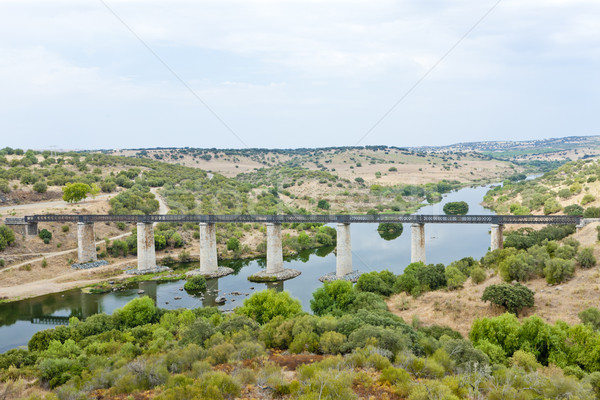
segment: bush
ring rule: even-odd
[[[322,353],[331,354],[337,354],[341,352],[343,346],[346,341],[346,336],[340,333],[333,331],[324,332],[321,336],[319,343],[320,349]]]
[[[189,277],[184,285],[184,289],[187,291],[202,291],[206,289],[206,281],[204,277],[200,275],[197,275]]]
[[[495,285],[491,285],[485,288],[481,299],[485,302],[487,301],[505,308],[508,311],[518,316],[519,311],[526,307],[533,307],[534,303],[534,292],[528,288],[518,283],[513,285],[505,283]]]
[[[585,205],[594,201],[595,201],[595,197],[591,194],[587,193],[589,194],[585,194],[582,199],[581,202],[582,205]]]
[[[447,283],[448,289],[453,290],[457,289],[462,287],[467,278],[459,269],[453,266],[447,267],[445,272]]]
[[[322,199],[320,200],[319,200],[317,204],[317,208],[324,210],[329,210],[330,208],[330,203],[326,200]]]
[[[339,281],[325,282],[322,287],[320,287],[314,291],[310,304],[311,309],[316,315],[321,316],[328,314],[338,315],[347,310],[350,305],[354,300],[356,296],[351,282],[340,280]]]
[[[4,250],[7,246],[12,245],[15,241],[16,240],[14,232],[8,226],[4,225],[3,225],[1,226],[0,227],[0,251]]]
[[[600,218],[600,208],[598,207],[589,207],[584,211],[583,216],[585,218]]]
[[[359,278],[356,284],[356,289],[365,292],[370,292],[382,295],[383,296],[390,296],[393,292],[393,288],[396,279],[395,275],[388,271],[378,272],[375,271],[363,274]]]
[[[238,238],[236,237],[233,237],[229,238],[226,245],[227,245],[227,250],[233,251],[235,252],[239,251],[240,247],[240,242]]]
[[[281,316],[287,319],[302,313],[302,307],[300,301],[291,297],[289,292],[279,292],[272,289],[254,293],[251,297],[245,300],[243,306],[236,309],[236,312],[254,319],[260,324],[264,324],[277,316]]]
[[[574,270],[574,264],[573,260],[566,260],[558,258],[555,258],[548,261],[544,270],[546,281],[550,284],[557,284],[569,279],[573,276]]]
[[[579,313],[578,316],[582,323],[592,326],[596,330],[600,330],[600,309],[593,307],[591,307]]]
[[[577,256],[577,260],[581,267],[587,269],[592,267],[596,265],[597,261],[593,253],[593,249],[591,248],[584,248],[579,251],[579,252]]]
[[[564,212],[566,215],[577,216],[583,216],[584,212],[584,208],[582,206],[575,204],[567,206],[564,208]]]
[[[509,256],[499,264],[499,273],[506,282],[510,282],[514,280],[521,282],[531,279],[536,273],[536,269],[531,256],[523,252]]]
[[[121,325],[127,327],[133,327],[150,323],[156,321],[158,317],[158,310],[150,297],[144,295],[144,297],[133,299],[122,308],[115,310],[114,317],[119,323]]]
[[[46,229],[42,229],[39,233],[38,236],[42,239],[45,244],[48,244],[50,241],[52,237],[52,233]]]
[[[48,185],[43,181],[37,181],[33,186],[33,190],[39,193],[44,193],[47,191]]]
[[[479,284],[486,280],[487,276],[487,274],[483,268],[479,267],[476,267],[471,270],[471,274],[470,275],[473,283],[475,284]]]

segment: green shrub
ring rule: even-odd
[[[147,296],[134,299],[121,308],[114,311],[114,317],[122,326],[129,327],[133,327],[150,323],[156,321],[158,317],[158,310],[154,304],[153,300]]]
[[[580,250],[577,256],[577,260],[581,267],[586,269],[591,268],[596,265],[597,261],[593,253],[593,249],[588,247],[589,248],[584,248]]]
[[[240,247],[240,242],[238,238],[236,237],[233,237],[229,238],[226,245],[228,250],[236,252],[239,251]]]
[[[505,283],[495,285],[491,285],[485,288],[482,297],[483,302],[489,301],[494,304],[504,307],[507,311],[518,315],[519,311],[526,307],[533,307],[534,303],[534,292],[528,288],[517,283],[513,285]]]
[[[569,279],[573,276],[574,272],[574,260],[566,260],[558,258],[553,258],[547,262],[544,271],[545,276],[546,280],[549,284],[557,284]]]
[[[600,330],[600,309],[593,307],[592,307],[580,312],[578,315],[582,323],[592,326],[596,330]]]
[[[467,278],[459,269],[453,266],[446,267],[445,273],[447,282],[448,289],[453,290],[457,289],[462,287]]]
[[[471,270],[471,274],[470,275],[471,279],[474,284],[479,284],[486,280],[487,278],[487,274],[483,268],[479,267],[476,267]]]
[[[541,364],[538,363],[535,355],[529,352],[521,350],[517,350],[510,359],[510,364],[511,366],[520,368],[528,372],[536,371],[537,369],[541,368]]]
[[[320,200],[319,200],[317,204],[317,208],[324,210],[329,210],[330,208],[330,203],[326,200],[322,199]]]
[[[583,216],[584,212],[584,208],[582,206],[575,204],[567,206],[564,208],[564,212],[566,215],[577,216]]]
[[[339,280],[338,281],[326,282],[320,287],[314,291],[310,304],[311,309],[315,314],[320,316],[328,314],[338,315],[347,310],[350,305],[354,300],[356,296],[351,282]]]
[[[48,185],[43,181],[37,181],[33,186],[33,190],[39,193],[44,193],[47,191]]]
[[[379,382],[386,383],[390,385],[394,385],[397,386],[406,384],[411,381],[410,374],[405,370],[401,368],[389,367],[382,370],[379,378]]]
[[[329,331],[322,334],[320,338],[319,346],[322,353],[331,354],[337,354],[341,352],[343,346],[346,341],[346,337],[344,334],[332,331]]]
[[[185,284],[184,285],[184,289],[187,291],[202,291],[206,289],[206,280],[203,276],[199,275],[194,275],[196,276],[192,276],[187,279]]]
[[[63,225],[61,228],[62,232],[67,233],[65,232],[69,232],[70,228],[70,226],[68,225]]]
[[[50,241],[52,237],[52,233],[46,229],[43,229],[39,232],[38,236],[43,240],[45,244],[48,244]]]
[[[584,211],[583,216],[585,218],[600,218],[600,208],[598,207],[589,207]]]
[[[388,296],[393,293],[393,288],[396,279],[395,275],[388,271],[379,272],[373,271],[361,275],[356,284],[356,289],[360,291],[376,293],[384,296]]]
[[[279,292],[271,289],[254,293],[251,297],[245,300],[243,306],[236,309],[236,312],[247,316],[256,320],[259,324],[263,324],[269,321],[273,318],[280,315],[285,318],[290,318],[302,313],[302,308],[301,304],[297,299],[293,299],[288,292]]]
[[[584,205],[588,204],[594,201],[595,201],[595,197],[591,194],[590,195],[589,193],[584,195],[581,201],[581,204]]]
[[[12,245],[15,241],[16,240],[14,232],[8,226],[4,225],[3,225],[1,226],[0,227],[0,251],[4,250],[7,246]]]

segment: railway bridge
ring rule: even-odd
[[[209,276],[218,276],[218,264],[215,225],[219,223],[261,223],[266,225],[267,243],[267,266],[264,275],[277,279],[284,275],[281,230],[281,225],[285,223],[313,223],[336,224],[337,236],[336,277],[341,278],[353,271],[351,245],[351,223],[396,223],[411,224],[411,262],[426,262],[425,241],[425,224],[487,224],[491,226],[491,250],[503,248],[503,227],[509,224],[573,224],[581,226],[588,221],[579,216],[502,215],[402,215],[398,214],[356,215],[341,214],[321,215],[301,215],[297,214],[279,215],[52,215],[28,215],[23,218],[6,218],[5,223],[24,235],[38,235],[38,223],[50,222],[77,223],[78,241],[78,263],[92,262],[97,260],[95,244],[94,222],[121,222],[137,224],[137,268],[140,273],[157,269],[154,242],[153,223],[161,222],[174,223],[199,223],[200,243],[200,265],[199,274]]]

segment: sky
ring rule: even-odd
[[[445,0],[161,0],[0,0],[0,147],[82,149],[171,147],[236,148],[254,147],[285,148],[369,145],[411,146],[440,145],[471,141],[540,139],[567,136],[600,134],[600,0]]]

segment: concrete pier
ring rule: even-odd
[[[259,272],[248,277],[248,280],[255,282],[272,282],[281,281],[293,278],[300,275],[300,271],[293,269],[285,269],[283,266],[283,256],[282,241],[281,224],[277,223],[266,223],[267,244],[266,255],[266,270]]]
[[[266,224],[267,240],[267,261],[266,274],[275,274],[283,271],[283,256],[282,251],[281,228],[281,224],[268,223]]]
[[[492,224],[491,227],[491,243],[490,250],[493,251],[497,249],[502,249],[503,247],[503,231],[504,225],[498,224]]]
[[[138,271],[154,270],[157,269],[156,260],[154,236],[153,227],[152,223],[137,222],[137,251]]]
[[[78,261],[80,264],[97,261],[97,257],[95,241],[94,224],[86,222],[78,222],[77,226],[78,242]]]
[[[411,225],[411,263],[420,262],[426,263],[425,238],[425,225],[423,224],[416,223]]]
[[[200,274],[213,274],[217,272],[218,268],[216,237],[216,228],[215,224],[209,223],[199,223],[200,243]]]
[[[337,223],[337,245],[336,268],[336,277],[340,277],[349,274],[353,271],[352,258],[350,224],[342,223]]]

